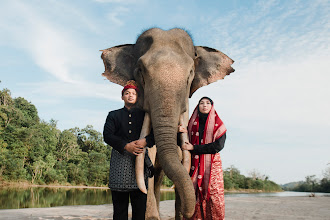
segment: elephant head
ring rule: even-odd
[[[234,62],[228,56],[217,50],[208,47],[194,46],[191,38],[187,32],[177,28],[166,31],[156,28],[152,28],[142,33],[138,38],[135,44],[129,44],[117,46],[104,50],[101,56],[105,66],[105,71],[102,75],[116,84],[123,85],[129,80],[134,80],[138,83],[140,91],[139,103],[150,115],[156,143],[159,160],[162,167],[165,173],[174,183],[181,199],[184,203],[181,206],[183,215],[188,218],[193,215],[195,204],[195,195],[192,183],[188,173],[182,165],[177,152],[177,129],[180,117],[184,112],[188,111],[188,100],[197,89],[223,78],[235,70],[230,65]]]

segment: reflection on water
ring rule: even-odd
[[[160,201],[171,200],[175,200],[175,192],[173,191],[161,191],[160,200]]]
[[[0,188],[0,209],[7,209],[30,208],[52,207],[59,206],[86,205],[94,205],[111,204],[112,202],[111,191],[108,189],[93,189],[71,188],[54,188],[35,187],[26,189],[18,188]],[[170,191],[161,192],[161,201],[168,200],[174,200],[175,196],[174,192]]]
[[[109,189],[91,189],[69,188],[51,188],[36,187],[25,189],[15,188],[0,188],[0,209],[34,208],[79,205],[99,205],[112,203],[111,192]],[[280,192],[276,193],[226,193],[225,197],[268,197],[277,196],[309,196],[311,193],[299,192]],[[175,200],[175,193],[172,191],[161,191],[161,201],[168,200]],[[316,193],[316,196],[330,196],[330,193]]]
[[[0,209],[8,209],[29,208],[33,208],[50,207],[59,206],[82,205],[93,205],[108,204],[112,202],[110,190],[104,189],[95,189],[63,188],[44,188],[34,187],[29,189],[13,188],[8,188],[0,189]]]

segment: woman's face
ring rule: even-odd
[[[205,99],[202,99],[199,103],[199,111],[204,114],[208,114],[210,112],[212,105],[209,99],[203,98]]]

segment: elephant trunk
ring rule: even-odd
[[[169,117],[165,117],[160,116],[162,110],[151,112],[151,118],[154,131],[155,140],[157,148],[157,152],[158,156],[161,166],[165,173],[173,182],[180,197],[181,203],[181,211],[184,217],[189,218],[193,215],[195,206],[195,194],[192,182],[190,177],[187,171],[181,163],[178,153],[177,138],[178,123],[180,115],[174,113]]]

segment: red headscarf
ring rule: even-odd
[[[131,80],[127,81],[127,82],[122,91],[122,96],[126,90],[131,88],[136,90],[137,93],[139,91],[136,83],[134,80]]]
[[[197,105],[189,121],[188,126],[188,132],[190,139],[190,143],[194,145],[211,143],[222,136],[227,130],[224,124],[220,118],[215,110],[213,104],[207,118],[203,134],[199,134],[199,122],[198,109],[199,105]],[[192,154],[192,164],[190,173],[196,192],[198,191],[199,196],[199,200],[208,200],[210,193],[210,186],[209,188],[211,173],[211,169],[213,161],[215,154],[204,154],[196,155]],[[203,138],[201,139],[201,143],[199,143],[199,135],[203,135]]]

